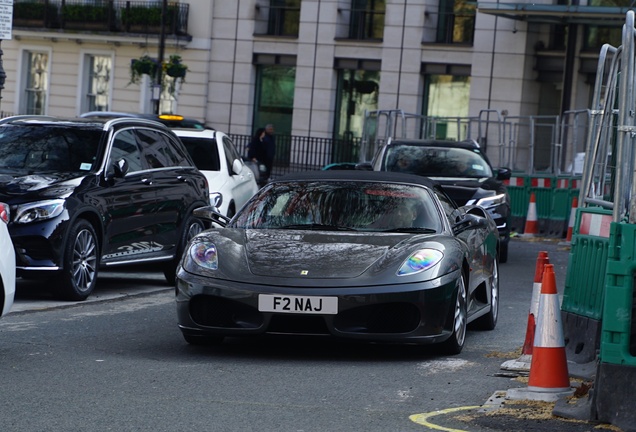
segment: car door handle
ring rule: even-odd
[[[177,176],[177,180],[185,183],[188,182],[188,178],[185,176]]]
[[[140,181],[144,184],[147,185],[152,185],[152,179],[148,178],[144,178]]]

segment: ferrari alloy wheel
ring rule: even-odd
[[[64,255],[63,271],[61,281],[60,290],[62,297],[68,300],[78,301],[85,300],[92,292],[96,283],[98,271],[98,257],[99,245],[97,236],[93,227],[88,221],[82,220],[78,220],[74,225],[69,234],[67,246]]]
[[[193,217],[194,216],[189,216],[186,220],[182,235],[177,246],[175,258],[168,266],[164,268],[164,275],[167,281],[171,284],[175,284],[176,274],[177,268],[183,253],[189,241],[198,234],[204,230],[203,224],[200,220]]]
[[[475,328],[482,330],[493,330],[496,326],[498,318],[499,300],[499,282],[498,261],[494,259],[492,273],[489,286],[490,292],[490,305],[489,312],[485,315],[474,321]]]
[[[456,300],[453,317],[453,331],[451,335],[447,340],[443,342],[441,346],[444,352],[450,355],[458,354],[462,351],[465,341],[467,326],[467,292],[465,280],[463,276],[459,278]]]

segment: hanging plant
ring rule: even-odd
[[[158,67],[157,61],[149,56],[145,55],[137,59],[132,59],[131,62],[130,71],[131,83],[139,83],[143,74],[148,75],[151,77],[155,77]]]
[[[178,55],[170,55],[169,60],[163,63],[163,70],[165,74],[171,77],[176,79],[180,79],[184,80],[188,67],[182,63],[182,58]]]

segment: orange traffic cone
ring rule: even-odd
[[[547,263],[544,267],[535,337],[528,386],[528,391],[551,392],[564,392],[570,390],[570,385],[559,303],[554,272],[554,265]]]
[[[531,302],[527,326],[526,337],[523,348],[522,354],[532,355],[535,336],[536,322],[539,310],[540,297],[542,286],[542,282],[545,264],[549,264],[548,251],[540,251],[537,258],[535,272]]]
[[[524,235],[529,237],[534,236],[538,233],[538,221],[536,205],[536,199],[534,191],[530,196],[530,200],[524,229]]]
[[[532,356],[535,336],[536,320],[538,314],[540,297],[544,266],[549,263],[548,251],[540,251],[537,257],[531,302],[528,316],[526,334],[521,356],[514,360],[509,360],[501,364],[501,368],[505,370],[529,371],[531,366]]]
[[[571,242],[573,230],[576,214],[576,210],[578,207],[578,197],[574,196],[576,197],[573,197],[572,204],[570,212],[569,222],[567,230],[566,240],[567,242]]]

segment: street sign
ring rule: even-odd
[[[0,0],[0,40],[8,40],[12,39],[12,30],[13,0]]]

